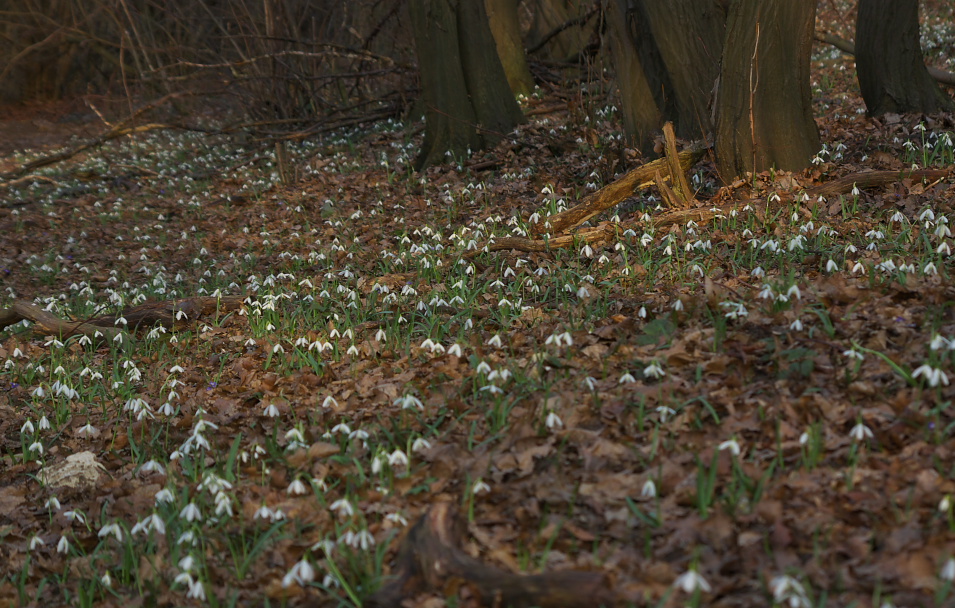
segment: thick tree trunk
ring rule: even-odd
[[[559,61],[570,61],[578,57],[589,41],[597,20],[592,18],[584,22],[580,22],[585,18],[595,0],[535,0],[533,4],[534,16],[528,36],[528,48],[538,47],[545,38],[549,38],[540,50],[544,58]],[[559,28],[564,28],[554,35]],[[568,27],[569,22],[574,24]]]
[[[470,152],[493,145],[524,119],[507,82],[488,23],[483,3],[470,0],[411,0],[410,9],[425,105],[426,128],[423,146],[414,166],[418,170],[443,161],[447,153],[461,158]]]
[[[665,3],[652,0],[610,0],[608,8],[608,23],[611,29],[611,46],[620,81],[625,129],[633,141],[646,152],[652,147],[652,135],[660,131],[664,121],[673,122],[678,136],[687,139],[699,139],[712,131],[712,123],[708,106],[718,74],[724,36],[725,14],[721,5],[714,0],[672,0]]]
[[[496,43],[496,47],[511,90],[516,95],[528,95],[534,90],[534,81],[527,64],[517,11],[519,0],[485,0],[485,5],[492,33]]]
[[[889,112],[916,112],[929,113],[955,109],[954,101],[941,90],[926,68],[919,42],[918,0],[859,0],[856,37],[856,64],[861,93],[870,115],[879,115]]]
[[[812,115],[809,67],[814,28],[816,2],[798,1],[733,0],[729,8],[717,100],[716,151],[718,168],[725,182],[751,171],[759,172],[773,168],[794,171],[804,169],[819,148],[818,130]]]

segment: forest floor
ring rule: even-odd
[[[532,219],[567,208],[644,160],[621,144],[612,86],[549,87],[524,104],[534,115],[497,148],[416,175],[408,168],[420,143],[421,125],[388,122],[289,146],[291,172],[283,183],[272,150],[197,134],[157,132],[115,141],[40,171],[44,178],[0,193],[0,309],[29,302],[63,319],[86,320],[139,304],[208,297],[214,305],[178,314],[174,327],[115,323],[106,341],[49,336],[25,322],[0,330],[0,606],[345,605],[389,601],[379,590],[402,566],[396,551],[414,522],[443,534],[438,508],[460,523],[461,537],[438,536],[466,567],[519,586],[500,572],[540,575],[555,590],[563,578],[620,606],[955,606],[955,385],[955,284],[949,216],[955,217],[955,179],[903,179],[830,198],[802,200],[803,191],[861,171],[953,167],[952,116],[865,116],[850,58],[821,44],[813,57],[814,100],[823,146],[807,172],[766,172],[723,188],[709,158],[689,172],[702,209],[725,205],[711,220],[660,225],[659,193],[646,188],[590,224],[618,223],[613,243],[539,252],[482,250],[494,237],[527,235]],[[473,606],[488,589],[479,583],[411,578],[407,606]],[[952,21],[927,19],[925,29],[940,41],[955,39]],[[0,158],[0,172],[50,151],[36,148]],[[952,44],[938,44],[929,58],[953,71]]]

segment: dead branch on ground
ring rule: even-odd
[[[821,197],[824,199],[848,193],[854,188],[864,189],[885,186],[905,179],[940,180],[955,174],[954,170],[938,169],[925,169],[912,171],[874,171],[851,174],[804,191],[810,205]],[[738,211],[749,205],[753,207],[759,212],[764,212],[772,205],[778,206],[791,202],[795,194],[782,194],[778,202],[772,203],[763,198],[729,202],[717,207],[673,210],[654,219],[653,224],[658,229],[677,224],[684,224],[689,221],[707,221],[719,215],[725,215],[733,211]]]
[[[75,335],[84,335],[97,342],[101,340],[112,340],[125,329],[134,330],[144,327],[162,326],[167,329],[174,329],[216,312],[230,312],[241,307],[244,296],[225,296],[220,298],[212,297],[200,297],[143,304],[129,308],[117,315],[106,315],[87,320],[74,321],[62,319],[34,304],[22,301],[14,302],[10,308],[0,309],[0,330],[24,320],[32,321],[41,332],[57,336],[62,339]],[[122,328],[116,324],[119,318],[126,320]]]
[[[662,158],[633,169],[619,179],[588,196],[578,205],[547,218],[544,224],[537,224],[532,229],[532,235],[538,236],[544,233],[559,234],[577,226],[626,199],[638,189],[652,184],[658,171],[664,179],[670,177],[670,166],[666,158]],[[679,154],[679,165],[684,172],[701,159],[707,149],[706,144],[697,144]]]
[[[399,606],[405,599],[423,591],[436,591],[451,596],[464,586],[472,592],[483,606],[508,606],[514,608],[537,606],[544,608],[568,608],[612,605],[614,599],[601,573],[577,571],[548,572],[535,575],[517,575],[489,565],[459,549],[465,534],[466,524],[448,502],[439,502],[431,507],[411,528],[401,543],[397,557],[394,578],[368,599],[366,605],[376,607]]]

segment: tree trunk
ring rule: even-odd
[[[485,0],[485,7],[487,12],[492,33],[495,40],[498,54],[506,75],[511,91],[516,95],[528,95],[533,91],[535,84],[527,64],[521,33],[517,10],[518,6],[518,0]]]
[[[859,0],[856,36],[856,66],[861,93],[870,115],[879,115],[890,112],[914,112],[929,113],[955,109],[955,103],[939,87],[926,68],[919,43],[918,0]]]
[[[725,14],[721,5],[713,0],[674,0],[664,3],[651,0],[611,0],[608,12],[608,24],[611,30],[611,46],[620,81],[625,129],[632,140],[647,153],[652,147],[652,136],[661,130],[663,122],[673,122],[678,136],[687,139],[700,139],[713,130],[708,106],[718,74],[725,27]]]
[[[446,153],[461,158],[473,151],[493,145],[524,119],[507,82],[488,23],[483,2],[468,0],[410,0],[410,10],[425,106],[426,130],[422,149],[415,163],[416,171],[445,160]]]
[[[550,37],[540,50],[544,58],[559,61],[571,61],[576,59],[587,45],[597,20],[593,19],[582,22],[595,0],[535,0],[534,4],[534,16],[528,36],[528,47],[533,48],[539,45],[545,38]],[[556,33],[559,28],[565,28]],[[579,22],[569,26],[572,22]]]
[[[746,173],[774,168],[792,171],[804,170],[819,147],[819,135],[812,113],[809,69],[815,17],[816,3],[797,0],[767,2],[763,0],[734,0],[729,8],[717,100],[716,151],[718,169],[726,182]]]

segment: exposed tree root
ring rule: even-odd
[[[535,606],[542,608],[561,608],[609,606],[613,604],[613,597],[602,574],[597,572],[569,571],[551,572],[534,575],[517,575],[486,564],[459,549],[465,532],[465,524],[450,503],[440,502],[431,507],[410,529],[400,545],[393,579],[367,600],[366,606],[388,608],[400,606],[402,601],[418,593],[430,591],[452,595],[465,586],[483,606],[519,608]]]

